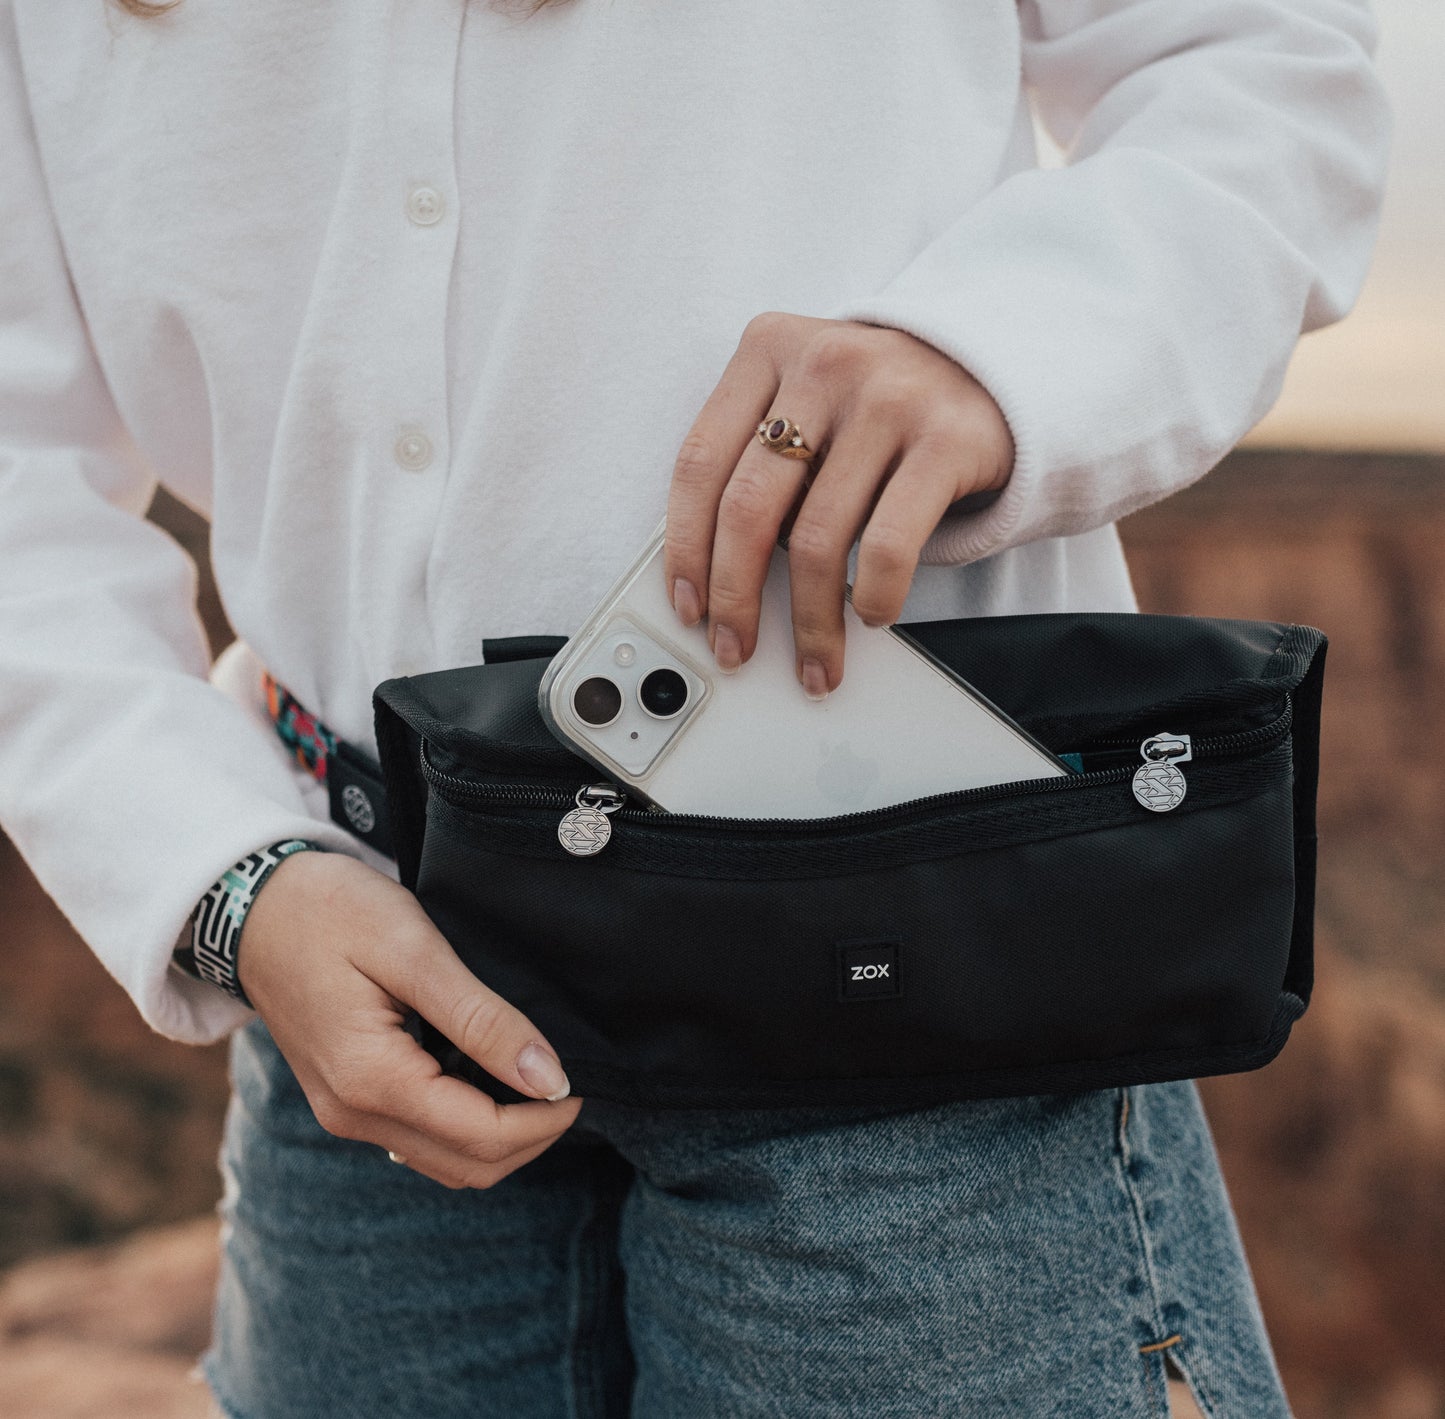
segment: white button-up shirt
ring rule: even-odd
[[[135,20],[100,0],[0,0],[0,820],[36,874],[158,1031],[209,1042],[249,1017],[244,1006],[167,966],[188,912],[221,870],[260,845],[300,835],[389,867],[326,819],[324,792],[289,757],[258,713],[260,662],[343,736],[371,748],[371,689],[392,674],[477,662],[482,637],[573,629],[662,516],[676,451],[752,315],[771,309],[899,327],[937,346],[986,385],[1012,425],[1018,460],[1002,496],[952,509],[929,541],[902,618],[1135,607],[1113,520],[1201,477],[1271,404],[1298,334],[1342,316],[1362,282],[1379,206],[1388,118],[1369,60],[1375,33],[1363,0],[727,0],[577,0],[524,19],[478,0],[187,0],[161,20]],[[240,644],[212,674],[195,611],[193,566],[142,514],[157,481],[211,518],[214,572]],[[1028,93],[1070,164],[1037,169]]]

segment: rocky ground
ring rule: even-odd
[[[1311,622],[1330,633],[1324,736],[1318,983],[1312,1006],[1279,1059],[1263,1070],[1203,1085],[1271,1331],[1299,1419],[1445,1419],[1445,954],[1445,886],[1437,851],[1445,831],[1440,685],[1445,656],[1445,460],[1239,453],[1197,487],[1126,521],[1123,529],[1142,606],[1150,610]],[[0,1419],[202,1419],[204,1388],[187,1374],[206,1340],[215,1257],[216,1148],[226,1093],[224,1050],[193,1050],[154,1036],[0,843],[0,1268],[0,1406]],[[174,507],[159,515],[202,556],[201,530]],[[203,609],[218,645],[225,626],[211,597]]]
[[[193,1373],[196,1357],[208,1342],[211,1298],[216,1268],[216,1221],[204,1216],[187,1222],[143,1230],[127,1240],[39,1258],[16,1266],[0,1282],[0,1414],[26,1419],[207,1419],[214,1413],[205,1383]]]

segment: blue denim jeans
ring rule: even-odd
[[[1209,1419],[1287,1419],[1288,1410],[1196,1088],[1188,1082],[891,1111],[857,1108],[752,1112],[651,1112],[586,1101],[575,1126],[547,1152],[489,1190],[453,1191],[390,1161],[383,1150],[323,1132],[264,1024],[257,1019],[231,1036],[232,1095],[222,1150],[222,1271],[203,1374],[231,1419],[611,1419],[750,1419],[754,1416],[899,1419],[1165,1419],[1167,1357],[1188,1380]]]

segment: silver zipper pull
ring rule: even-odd
[[[560,843],[568,853],[578,856],[589,856],[600,852],[610,840],[611,826],[608,815],[624,805],[624,796],[610,784],[591,784],[580,787],[575,798],[577,806],[567,812],[559,822],[557,832]]]
[[[1158,733],[1144,740],[1139,747],[1144,762],[1135,772],[1132,782],[1133,795],[1143,807],[1155,812],[1166,812],[1175,808],[1183,801],[1187,788],[1186,780],[1177,765],[1192,759],[1192,742],[1189,735]]]

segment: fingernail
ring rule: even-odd
[[[525,1047],[518,1057],[516,1067],[519,1074],[530,1090],[549,1101],[555,1101],[565,1098],[570,1091],[570,1084],[559,1062],[552,1053],[536,1043],[531,1043]]]
[[[679,577],[673,581],[673,606],[685,626],[694,626],[701,618],[701,608],[698,594],[694,586],[687,579]]]
[[[802,681],[805,692],[811,700],[820,700],[826,697],[829,692],[826,673],[822,663],[814,657],[804,657],[802,665]]]
[[[721,624],[716,627],[714,635],[714,653],[719,669],[724,673],[731,674],[737,670],[741,662],[741,644],[738,635],[732,628]]]

